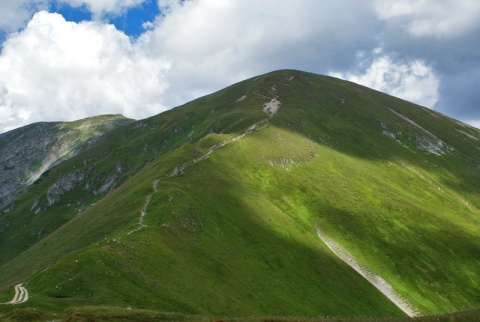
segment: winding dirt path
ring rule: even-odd
[[[29,295],[27,290],[24,286],[23,288],[23,283],[22,283],[15,285],[15,293],[14,297],[11,301],[4,303],[0,303],[2,304],[9,305],[13,305],[22,303],[26,302],[29,298]]]
[[[205,154],[180,165],[175,167],[168,177],[173,177],[182,174],[185,169],[201,161],[206,159],[216,150],[234,142],[250,134],[254,131],[259,131],[265,128],[269,125],[269,121],[279,110],[281,103],[278,99],[278,95],[276,95],[276,87],[274,86],[268,94],[275,96],[273,98],[265,96],[255,92],[253,93],[262,97],[265,99],[269,99],[270,101],[264,104],[262,109],[268,116],[268,118],[252,125],[242,133],[238,135],[221,142],[210,147]],[[161,180],[161,177],[152,181],[153,192],[147,196],[141,210],[137,228],[132,230],[127,233],[127,236],[142,229],[148,226],[143,222],[147,213],[147,208],[153,195],[158,191],[158,184]],[[289,81],[291,81],[292,77]]]
[[[158,184],[160,180],[161,179],[157,179],[152,182],[153,192],[147,196],[142,208],[140,212],[140,216],[139,218],[138,225],[139,227],[127,233],[127,235],[130,235],[135,232],[148,226],[145,224],[144,223],[144,219],[147,213],[147,208],[150,202],[153,195],[157,192],[158,192]]]
[[[374,273],[368,268],[360,266],[352,255],[340,245],[332,240],[322,233],[322,232],[317,226],[317,234],[333,253],[356,271],[381,292],[395,304],[400,309],[410,317],[420,316],[420,313],[405,299],[399,294],[395,290],[388,282],[378,275]]]

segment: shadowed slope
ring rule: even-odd
[[[4,293],[20,280],[28,280],[31,297],[27,305],[59,309],[74,306],[106,304],[189,313],[229,315],[380,316],[404,316],[402,312],[373,286],[333,253],[317,235],[317,228],[351,254],[359,265],[380,276],[423,314],[442,313],[477,308],[480,277],[478,255],[480,247],[478,199],[477,144],[478,131],[435,113],[360,86],[326,77],[293,71],[280,71],[243,82],[168,112],[126,127],[88,154],[98,167],[116,166],[119,162],[126,168],[116,190],[0,268]],[[63,168],[78,166],[87,158],[85,154],[64,163]],[[44,188],[56,180],[59,169],[52,169]]]

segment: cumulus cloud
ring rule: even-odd
[[[137,118],[150,115],[220,89],[240,80],[277,69],[292,68],[324,74],[336,70],[336,75],[439,110],[453,117],[475,115],[480,94],[473,84],[478,84],[477,71],[480,65],[480,45],[477,40],[480,29],[480,4],[470,0],[367,0],[363,1],[273,0],[189,0],[56,0],[74,6],[86,7],[93,13],[95,22],[75,24],[64,21],[61,17],[43,12],[36,15],[23,32],[9,36],[0,55],[0,115],[4,129],[37,120],[72,119],[94,114],[114,112]],[[146,1],[156,1],[161,12],[155,21],[144,24],[146,31],[135,42],[105,22]],[[5,0],[1,5],[23,3],[28,6],[12,10],[20,21],[27,21],[32,12],[54,0]],[[462,94],[461,108],[456,95],[459,90]],[[21,8],[26,8],[25,18],[20,18]],[[381,53],[374,48],[383,48]]]
[[[381,42],[381,46],[387,51],[391,51],[405,57],[413,57],[427,61],[441,74],[452,75],[463,72],[480,63],[480,44],[477,37],[480,32],[480,2],[468,0],[451,1],[445,0],[394,0],[384,1],[376,0],[375,6],[379,19],[383,19],[383,28],[379,31],[377,36]]]
[[[169,97],[170,101],[178,103],[195,95],[204,94],[232,83],[257,74],[281,68],[292,68],[313,71],[325,70],[329,66],[350,66],[354,63],[355,51],[369,49],[375,47],[375,41],[371,36],[375,31],[374,9],[361,3],[342,0],[327,3],[314,0],[297,1],[255,0],[232,1],[199,0],[185,2],[181,5],[172,5],[169,15],[157,19],[155,29],[140,37],[149,52],[157,54],[161,53],[172,58],[172,67],[169,75],[173,93],[192,93],[189,97]],[[159,1],[163,4],[172,4],[172,1]]]
[[[165,110],[161,98],[168,85],[165,76],[170,66],[169,61],[165,58],[148,56],[137,46],[131,43],[128,37],[113,26],[93,22],[75,23],[65,21],[62,16],[41,11],[35,15],[24,30],[6,41],[0,60],[0,131],[4,131],[18,126],[41,120],[71,120],[94,115],[110,113],[122,113],[127,116],[138,118],[145,117]]]
[[[439,94],[438,90],[439,86],[439,80],[432,69],[424,61],[416,60],[408,61],[404,62],[400,61],[395,61],[389,55],[379,54],[363,73],[331,73],[332,76],[342,78],[392,95],[418,104],[424,106],[432,108],[438,102]]]
[[[93,15],[95,20],[99,20],[106,15],[118,15],[122,13],[126,10],[130,8],[135,7],[148,0],[57,0],[60,2],[66,3],[73,7],[80,7],[85,6],[91,11]]]
[[[452,38],[467,33],[476,28],[480,25],[480,2],[469,0],[455,0],[457,1],[444,0],[375,0],[375,7],[381,19],[394,23],[398,23],[413,36],[422,37]]]
[[[291,68],[320,72],[332,66],[339,68],[354,65],[356,51],[374,49],[375,41],[371,36],[376,28],[373,9],[360,3],[342,0],[327,4],[314,0],[306,0],[301,5],[296,1],[255,0],[233,1],[200,0],[196,1],[159,0],[158,4],[163,13],[133,45],[127,37],[110,26],[96,22],[76,24],[66,22],[59,16],[42,12],[35,15],[25,30],[7,40],[0,58],[0,78],[3,88],[1,93],[4,128],[16,126],[37,120],[72,119],[89,115],[116,111],[137,118],[163,109],[143,108],[157,104],[172,107],[249,77],[280,68]],[[60,0],[75,6],[85,4],[99,15],[139,4],[140,0],[111,0],[99,1],[79,0]],[[148,95],[133,95],[139,92],[148,92]],[[139,79],[151,84],[149,89]],[[351,10],[344,10],[347,5]]]
[[[31,19],[33,14],[42,10],[48,10],[54,1],[55,0],[2,0],[0,3],[0,12],[2,13],[0,19],[0,30],[7,32],[16,31],[25,27],[26,23]],[[141,5],[144,2],[153,0],[56,0],[56,2],[67,4],[75,8],[84,7],[88,9],[92,14],[95,20],[100,20],[106,16],[114,16],[119,15],[131,8]]]
[[[451,1],[445,0],[375,0],[374,7],[383,24],[383,28],[379,31],[377,36],[381,42],[381,45],[386,52],[394,52],[405,59],[415,59],[426,62],[435,72],[440,82],[439,87],[439,98],[436,108],[446,114],[467,121],[480,118],[480,111],[479,107],[480,95],[474,84],[478,84],[478,71],[480,67],[480,45],[478,38],[480,31],[480,2],[468,0]]]
[[[0,12],[2,13],[0,19],[0,29],[8,32],[17,30],[25,25],[31,18],[33,13],[39,10],[47,8],[49,0],[2,0],[0,3]]]
[[[157,3],[160,10],[162,16],[165,16],[169,14],[176,9],[177,9],[182,6],[184,1],[182,0],[158,0]]]

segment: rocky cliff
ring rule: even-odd
[[[4,207],[23,191],[27,187],[33,183],[44,173],[57,164],[76,155],[89,147],[91,143],[100,140],[103,135],[116,127],[133,121],[120,115],[105,115],[103,116],[95,117],[69,123],[65,122],[54,122],[50,123],[44,122],[32,124],[24,127],[0,134],[0,208]],[[8,206],[4,211],[8,211]]]

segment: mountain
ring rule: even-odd
[[[29,125],[0,135],[0,208],[2,208],[38,179],[42,174],[57,164],[79,153],[101,138],[103,134],[117,126],[131,121],[119,115],[104,115],[68,123],[64,122],[50,123],[42,122]]]
[[[101,141],[104,135],[116,127],[127,124],[133,121],[120,115],[102,115],[73,122],[39,123],[32,124],[0,135],[0,205],[0,215],[5,215],[14,210],[19,205],[13,200],[24,192],[34,189],[31,185],[38,185],[41,176],[47,176],[51,168],[71,158]],[[17,221],[21,216],[1,216],[0,243],[9,240],[8,226],[13,225],[22,225]],[[63,188],[59,185],[49,188],[48,193],[49,198],[48,203],[53,204],[62,192],[70,189],[69,183],[65,182]],[[17,243],[22,241],[18,238],[7,242],[7,249],[2,251],[0,262],[7,260],[11,252],[14,256]],[[44,225],[33,231],[27,232],[31,235],[37,234],[39,239],[49,231],[49,226]],[[46,206],[37,204],[28,211],[36,215],[42,213]],[[62,223],[56,219],[52,227],[57,227]],[[26,233],[27,229],[23,229],[22,233]]]
[[[0,209],[0,302],[10,302],[19,283],[28,291],[28,300],[18,306],[2,305],[0,311],[20,306],[61,313],[68,309],[86,306],[141,309],[205,316],[283,316],[392,317],[443,314],[480,308],[480,131],[436,112],[349,82],[299,71],[283,70],[255,77],[150,118],[118,124],[71,157],[58,162]],[[24,133],[34,133],[35,127],[26,127]]]

